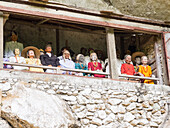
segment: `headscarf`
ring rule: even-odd
[[[69,60],[72,60],[70,56],[70,52],[67,50],[66,49],[63,53],[64,62],[65,60],[66,59],[64,54],[68,53],[69,55]]]
[[[83,54],[78,54],[76,59],[77,59],[78,62],[83,64],[84,66],[85,64],[85,58]]]

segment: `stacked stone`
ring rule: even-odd
[[[129,128],[133,127],[140,128],[159,127],[163,122],[165,118],[167,111],[167,104],[168,96],[166,88],[161,88],[161,86],[149,85],[142,85],[138,83],[118,82],[114,81],[111,83],[107,82],[102,85],[94,83],[93,85],[81,85],[58,81],[59,82],[49,82],[37,80],[33,80],[23,83],[23,81],[17,80],[11,79],[13,80],[6,80],[6,82],[1,82],[2,86],[10,84],[10,86],[15,85],[13,84],[21,83],[25,86],[32,88],[36,88],[46,92],[53,95],[58,95],[67,102],[72,111],[76,116],[77,120],[79,120],[82,127],[87,128],[110,128],[114,127]]]
[[[0,81],[0,89],[2,92],[2,96],[5,97],[7,96],[7,92],[12,89],[12,85],[16,84],[18,80],[19,79],[14,79],[10,78],[12,79],[5,78],[1,78]]]

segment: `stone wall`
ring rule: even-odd
[[[36,88],[52,95],[57,95],[64,99],[70,107],[72,111],[76,116],[77,120],[81,122],[80,123],[82,128],[115,128],[113,127],[129,128],[133,127],[140,128],[160,127],[164,125],[164,123],[168,116],[168,104],[170,88],[169,86],[159,85],[143,85],[139,83],[136,83],[124,81],[119,81],[108,79],[89,78],[83,77],[77,77],[73,76],[52,74],[38,73],[34,73],[17,71],[7,70],[0,70],[1,77],[0,80],[0,86],[3,91],[3,96],[5,97],[9,94],[7,93],[15,84],[19,83],[31,88]]]

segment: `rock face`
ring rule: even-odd
[[[68,126],[75,123],[75,119],[71,111],[64,101],[59,98],[58,96],[50,95],[44,92],[37,90],[18,85],[12,88],[12,90],[8,92],[8,96],[5,98],[3,98],[2,115],[2,117],[6,119],[13,127],[17,128],[22,126],[25,127],[31,127],[48,128],[61,127],[68,128]]]
[[[53,1],[65,4],[67,5],[71,5],[76,7],[80,7],[88,9],[99,10],[112,10],[117,13],[121,12],[122,14],[131,15],[135,16],[148,18],[153,19],[166,20],[170,20],[170,16],[169,18],[170,13],[169,9],[170,7],[169,0],[80,0],[82,1],[78,0],[51,0]]]

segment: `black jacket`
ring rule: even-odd
[[[59,59],[53,54],[52,53],[50,58],[48,54],[45,54],[40,56],[41,64],[45,66],[51,65],[56,67],[61,64],[59,64]]]

